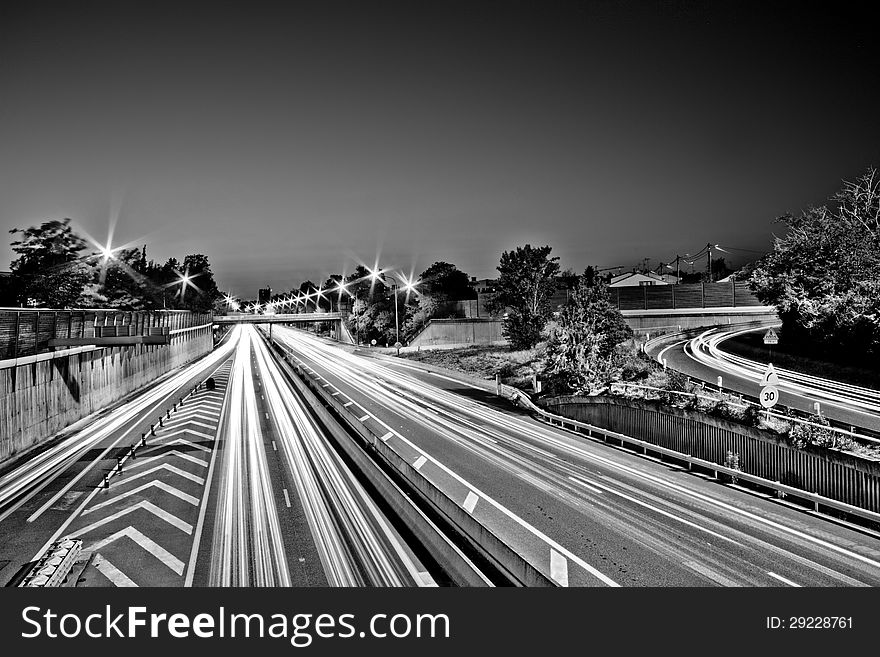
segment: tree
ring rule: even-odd
[[[606,285],[592,281],[585,274],[580,280],[569,301],[562,309],[549,339],[547,363],[544,374],[548,382],[548,389],[556,393],[567,393],[580,394],[589,392],[607,383],[619,367],[616,356],[616,346],[632,337],[632,331],[615,305],[611,302]]]
[[[789,228],[784,237],[776,237],[773,250],[757,263],[749,281],[754,292],[762,302],[775,305],[783,325],[783,334],[786,341],[814,349],[818,347],[835,357],[877,362],[880,358],[880,182],[873,168],[854,182],[844,182],[843,188],[832,197],[830,205],[810,208],[797,216],[787,214],[776,219]]]
[[[533,347],[540,340],[542,331],[550,314],[550,300],[556,288],[556,275],[559,271],[558,257],[550,257],[552,248],[548,246],[534,248],[528,244],[523,247],[517,247],[515,251],[505,251],[502,255],[498,269],[500,276],[496,284],[496,294],[487,305],[489,312],[496,314],[507,312],[503,321],[503,333],[513,349],[525,349]]]
[[[15,228],[9,231],[14,235],[20,234],[21,238],[11,243],[12,249],[19,256],[11,264],[12,274],[11,289],[19,304],[61,308],[70,307],[81,295],[93,272],[93,268],[80,253],[88,247],[86,241],[75,233],[70,225],[70,219],[46,221],[38,227],[32,227],[24,230]]]

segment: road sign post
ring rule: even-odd
[[[778,344],[779,340],[778,335],[771,326],[763,336],[763,341],[765,345],[768,345],[769,352],[768,361],[772,362],[773,345]]]

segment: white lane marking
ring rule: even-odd
[[[393,432],[389,431],[384,435],[380,437],[380,440],[384,442],[388,440],[393,434],[394,436]]]
[[[203,415],[215,418],[220,415],[221,409],[216,407],[199,404],[195,406],[186,406],[173,413],[173,416],[177,418],[186,417],[193,415]]]
[[[275,441],[273,439],[272,444],[272,446],[274,451],[277,451],[277,446]]]
[[[135,587],[139,586],[100,554],[96,554],[92,562],[96,569],[109,580],[116,587]]]
[[[698,492],[673,483],[634,468],[618,463],[606,458],[566,444],[555,438],[551,438],[548,431],[548,437],[551,443],[564,447],[568,450],[579,455],[586,460],[603,463],[611,468],[629,473],[639,478],[650,481],[658,485],[678,492],[690,498],[702,501],[715,507],[749,519],[753,521],[787,533],[822,547],[858,560],[876,568],[880,568],[880,563],[862,555],[819,538],[771,520]]]
[[[175,527],[188,534],[192,533],[192,526],[179,518],[150,502],[146,500],[143,500],[106,517],[74,532],[74,535],[79,535],[86,534],[106,524],[140,509],[147,511]]]
[[[363,422],[371,417],[369,414],[365,414],[363,417],[359,418],[359,421]]]
[[[339,391],[338,391],[331,393],[331,396],[336,396],[340,394]]]
[[[554,549],[550,548],[550,575],[552,579],[562,586],[568,587],[568,560]]]
[[[418,470],[427,462],[427,458],[425,456],[421,456],[413,463],[413,467],[417,470]]]
[[[435,372],[424,370],[419,369],[421,368],[414,368],[427,373],[433,376],[453,382],[459,384],[464,385],[469,387],[483,392],[488,391],[484,388],[450,377]]]
[[[518,524],[524,529],[543,542],[556,549],[570,560],[608,586],[615,587],[621,586],[619,584],[554,540],[503,505],[485,494],[437,459],[429,455],[422,449],[386,423],[377,419],[378,422],[407,445],[420,453],[427,455],[429,460],[433,463],[444,473],[456,481],[472,489],[500,512]]]
[[[178,575],[182,575],[184,566],[183,562],[178,559],[169,552],[134,528],[129,526],[94,544],[89,547],[90,550],[96,552],[105,546],[123,537],[127,537],[139,544],[144,549],[161,561]]]
[[[168,463],[163,463],[149,469],[130,476],[119,482],[118,485],[127,484],[134,480],[145,476],[149,474],[163,470],[173,473],[190,480],[200,485],[204,485],[204,480],[203,478],[180,469]]]
[[[436,587],[438,586],[436,582],[429,572],[425,571],[417,572],[417,582],[418,586],[423,587]]]
[[[155,446],[160,447],[173,445],[178,444],[184,445],[185,444],[190,446],[193,448],[203,451],[207,453],[211,453],[211,449],[203,446],[192,441],[182,438],[178,438],[174,440],[166,443],[161,443]],[[179,432],[182,433],[196,433],[194,432]],[[205,436],[205,434],[198,434],[202,436]]]
[[[179,490],[159,480],[154,480],[137,488],[133,489],[104,502],[89,509],[81,515],[85,515],[105,506],[116,502],[122,499],[138,493],[151,487],[158,488],[187,502],[194,506],[198,506],[198,499]]]
[[[328,383],[322,384],[321,388],[325,388],[329,387],[330,384]]]
[[[469,513],[473,513],[475,507],[479,499],[478,495],[476,495],[473,491],[469,491],[463,505],[464,509]]]
[[[739,545],[735,540],[717,533],[709,529],[696,524],[686,519],[680,517],[628,495],[610,487],[595,482],[591,482],[593,485],[613,494],[628,500],[638,505],[698,530],[702,531],[722,540]],[[579,484],[584,485],[580,477],[568,477],[573,481]]]
[[[620,587],[618,583],[567,549],[538,529],[517,515],[512,511],[494,499],[475,489],[480,494],[493,506],[503,514],[518,524],[533,535],[555,549],[608,586],[613,587]],[[436,459],[432,457],[411,441],[379,419],[378,422],[410,447],[426,455],[440,470],[448,475],[453,479],[469,487],[474,488],[471,484],[455,472]]]
[[[176,456],[204,468],[208,468],[208,462],[177,449],[173,449],[158,455],[146,458],[140,458],[130,459],[126,464],[127,469],[130,471],[156,461],[167,457]]]
[[[163,433],[155,437],[158,439],[166,439],[178,435],[190,434],[209,440],[214,440],[214,435],[191,429],[180,429],[167,433]],[[172,443],[163,443],[167,445]],[[206,451],[210,451],[208,448]]]
[[[283,488],[283,492],[285,500],[286,505],[289,509],[291,506],[291,504],[287,488]]]
[[[587,483],[579,477],[576,479],[570,476],[569,479],[574,481],[581,486],[597,494],[602,494],[603,491]]]
[[[166,431],[170,428],[175,427],[175,428],[179,425],[194,425],[210,431],[215,432],[217,428],[217,424],[210,425],[194,420],[184,420],[180,421],[174,420],[173,421],[165,422],[164,427],[157,429],[157,432],[162,431]]]
[[[657,360],[662,366],[663,362],[663,354],[668,350],[680,345],[687,343],[689,341],[686,339],[674,343],[666,347],[659,352],[657,356]]]
[[[350,401],[343,404],[343,407],[347,407],[353,404],[353,401]]]
[[[792,587],[796,587],[800,588],[800,585],[792,581],[773,572],[768,571],[767,574],[772,577]]]
[[[695,561],[687,561],[682,564],[709,579],[723,586],[730,587],[739,587],[739,584],[721,574]]]
[[[265,412],[265,417],[268,421],[269,417],[269,413],[267,412]]]
[[[187,573],[184,583],[184,587],[191,587],[194,578],[195,568],[194,568],[200,545],[204,522],[208,505],[206,503],[212,484],[212,476],[214,469],[218,450],[211,450],[211,460],[206,479],[207,483],[203,489],[203,493],[194,538],[191,549]],[[221,403],[221,415],[218,421],[218,428],[222,424],[227,412],[227,406]],[[222,400],[225,402],[229,388],[225,386]],[[230,363],[230,372],[232,367]],[[228,384],[228,376],[226,382]],[[216,436],[211,439],[216,439]]]

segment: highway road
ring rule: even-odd
[[[273,338],[335,397],[377,436],[439,487],[452,491],[459,504],[540,570],[561,584],[573,586],[855,586],[880,584],[880,536],[838,524],[779,502],[608,446],[541,423],[492,396],[483,388],[425,370],[403,360],[395,364],[359,355],[298,330],[274,326]]]
[[[723,387],[731,391],[756,397],[761,388],[760,381],[768,364],[747,359],[724,351],[724,341],[750,331],[765,331],[771,326],[780,326],[778,322],[746,327],[720,327],[703,331],[698,335],[678,339],[670,343],[661,339],[650,341],[646,346],[647,354],[661,362],[665,361],[668,367],[713,385],[717,384],[717,376],[722,376]],[[814,403],[819,401],[822,414],[843,424],[880,431],[880,392],[869,389],[775,367],[779,377],[780,405],[808,412],[814,412]]]
[[[31,458],[7,468],[0,476],[0,583],[6,584],[60,536],[82,538],[85,556],[76,575],[79,586],[287,586],[332,585],[435,586],[429,567],[423,564],[336,453],[293,391],[252,326],[235,327],[210,355],[166,377],[146,391],[114,407]],[[147,441],[119,468],[117,457],[141,442],[143,432]],[[216,386],[192,388],[211,376]]]

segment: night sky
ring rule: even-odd
[[[501,251],[526,243],[551,245],[565,267],[633,265],[646,257],[652,266],[711,243],[737,249],[735,263],[770,245],[774,216],[824,202],[841,184],[880,164],[877,29],[864,4],[711,2],[387,2],[115,2],[4,3],[0,12],[0,228],[7,230],[67,216],[101,242],[115,217],[115,244],[148,244],[148,256],[159,261],[197,251],[209,255],[221,289],[249,298],[265,283],[281,290],[365,263],[419,272],[436,260],[451,261],[475,277],[493,276]],[[0,270],[13,256],[5,238],[0,241]]]

